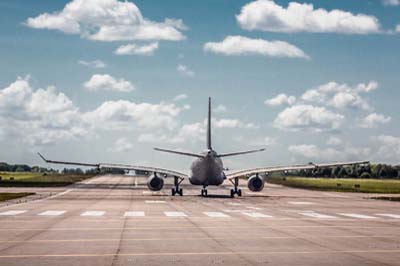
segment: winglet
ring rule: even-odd
[[[40,156],[43,161],[48,162],[48,160],[42,155],[38,152],[37,154]]]

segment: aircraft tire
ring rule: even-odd
[[[174,188],[171,189],[172,195],[173,196],[175,196],[176,192]]]
[[[182,196],[183,196],[183,189],[181,187],[179,190],[179,195]]]
[[[242,196],[242,192],[240,188],[237,193],[240,198]]]

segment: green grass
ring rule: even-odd
[[[24,197],[36,194],[34,193],[0,193],[0,202],[3,201],[5,201],[18,198]]]
[[[400,193],[400,180],[395,180],[365,179],[346,179],[324,178],[314,178],[292,177],[268,177],[267,181],[271,183],[280,184],[292,187],[316,190],[330,191],[347,192],[379,193]],[[357,184],[360,187],[356,187]]]
[[[0,172],[1,179],[0,183],[0,187],[5,186],[7,187],[14,186],[43,187],[56,186],[64,186],[87,179],[93,177],[93,175],[81,175],[59,174],[51,174],[23,172]]]

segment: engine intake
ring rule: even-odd
[[[252,192],[257,192],[263,190],[264,186],[264,179],[258,176],[259,175],[253,175],[255,176],[251,176],[248,180],[248,186],[249,190],[254,191]]]
[[[147,183],[148,188],[152,191],[158,191],[162,189],[164,184],[164,180],[162,178],[158,177],[156,173],[154,173],[148,178]]]

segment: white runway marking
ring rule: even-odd
[[[400,219],[400,215],[398,214],[392,214],[383,213],[379,214],[375,214],[377,215],[386,217]]]
[[[232,202],[228,202],[227,204],[235,206],[239,206],[243,204],[240,203]]]
[[[295,205],[310,205],[314,204],[313,202],[309,202],[297,201],[290,201],[287,203]]]
[[[21,214],[27,212],[27,210],[12,210],[8,211],[2,212],[0,214],[2,216],[11,216]]]
[[[237,212],[241,213],[242,212],[247,212],[250,210],[244,209],[225,209],[227,210],[223,210],[223,212],[233,213]]]
[[[304,212],[299,212],[299,214],[306,216],[312,217],[315,218],[328,219],[337,218],[337,217],[329,215],[323,214],[318,213],[313,211],[306,211]]]
[[[161,204],[159,203],[163,204],[161,203],[166,203],[166,201],[158,200],[146,200],[145,203],[150,204]]]
[[[270,218],[274,216],[263,214],[264,213],[254,212],[244,212],[241,214],[254,218]]]
[[[80,216],[96,216],[94,217],[103,216],[105,213],[105,211],[87,211],[83,212]]]
[[[366,215],[361,214],[347,213],[339,213],[337,214],[353,218],[368,219],[370,219],[377,218],[377,217]]]
[[[124,216],[127,217],[141,217],[145,216],[145,213],[142,211],[129,211],[125,212]]]
[[[256,207],[249,206],[245,208],[256,210],[260,210],[263,208],[257,207]]]
[[[63,214],[67,211],[46,211],[41,213],[40,213],[37,215],[44,216],[58,216]]]
[[[164,214],[169,217],[186,217],[187,215],[183,212],[168,211],[164,211]]]
[[[230,217],[230,216],[225,214],[221,212],[204,212],[204,214],[210,217],[217,218],[223,218]]]

